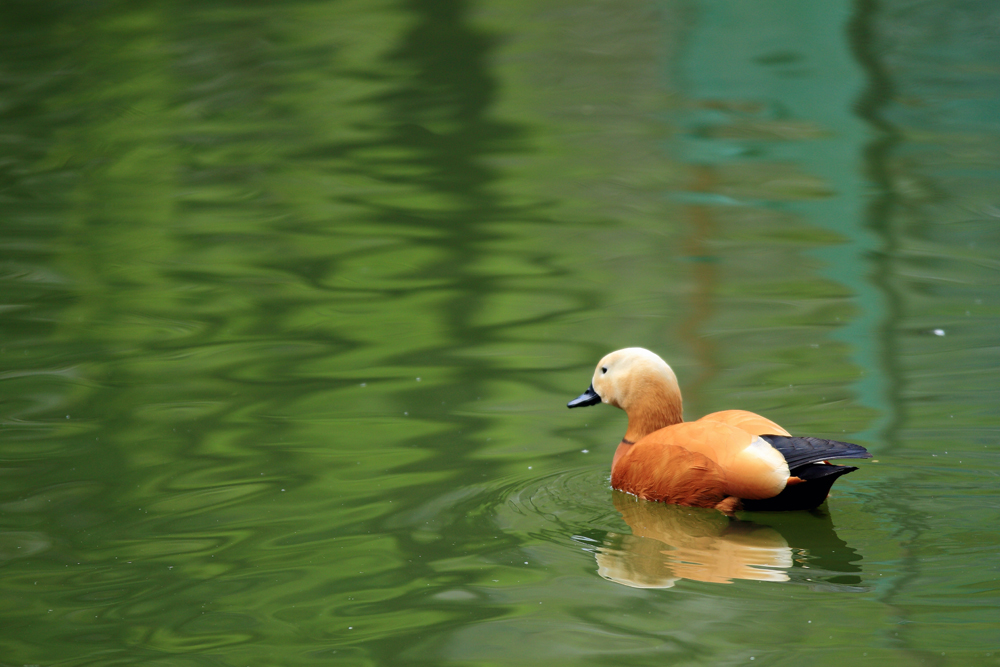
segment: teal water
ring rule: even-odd
[[[0,11],[0,665],[846,665],[998,665],[998,326],[1000,322],[1000,10],[993,3],[599,2],[595,3],[337,2],[240,3],[213,0],[199,3],[3,3]],[[638,502],[609,488],[610,461],[625,415],[606,406],[566,411],[605,352],[629,345],[649,347],[669,361],[681,379],[687,417],[735,407],[759,411],[795,433],[857,441],[873,452],[816,513],[746,513],[734,524],[717,513]]]

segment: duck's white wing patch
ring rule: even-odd
[[[786,485],[789,475],[789,468],[782,454],[759,436],[755,436],[751,442],[735,457],[731,469],[727,471],[729,482],[729,493],[737,497],[755,499],[768,498],[778,494]]]
[[[750,444],[745,451],[758,459],[772,469],[777,477],[781,479],[782,483],[789,477],[790,471],[783,455],[760,436],[755,436]]]

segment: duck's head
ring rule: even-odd
[[[676,412],[679,422],[681,410],[681,396],[676,377],[670,366],[654,353],[642,348],[625,348],[608,354],[597,364],[591,385],[586,392],[568,403],[568,408],[583,407],[602,402],[618,407],[628,412],[646,405],[661,410],[669,406],[672,413]]]

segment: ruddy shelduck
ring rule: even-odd
[[[628,348],[609,353],[598,363],[589,389],[567,405],[571,408],[588,406],[603,402],[625,410],[629,419],[627,429],[612,460],[612,487],[647,500],[697,507],[713,507],[729,515],[738,510],[760,511],[813,509],[823,503],[837,478],[858,468],[829,464],[832,459],[872,458],[870,453],[860,445],[810,437],[793,437],[775,422],[749,411],[729,410],[712,413],[692,422],[683,422],[681,394],[675,373],[659,356],[643,348]]]

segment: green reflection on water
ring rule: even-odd
[[[0,644],[3,664],[538,664],[688,663],[881,661],[995,665],[990,635],[995,596],[984,532],[994,525],[995,199],[996,117],[984,92],[997,78],[988,41],[966,54],[893,32],[899,26],[933,26],[950,17],[866,4],[811,8],[775,1],[751,16],[732,3],[492,6],[462,3],[110,6],[7,4],[2,35],[6,159],[0,166],[3,413],[0,446]],[[735,525],[654,506],[642,521],[681,528],[644,534],[608,487],[610,454],[624,423],[611,409],[579,416],[564,410],[603,352],[635,343],[661,352],[680,374],[689,417],[732,406],[762,411],[795,432],[858,439],[883,458],[845,479],[820,515],[752,515]],[[778,550],[770,578],[678,576],[675,550],[697,537],[701,564],[750,535]],[[608,556],[669,569],[670,590],[638,590],[599,577]],[[933,47],[970,67],[937,89],[920,79],[920,67]],[[974,34],[993,10],[971,2],[955,35]],[[951,100],[963,110],[956,130],[935,116],[934,98]]]

